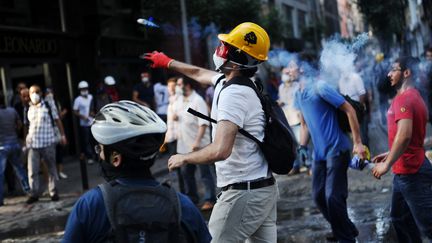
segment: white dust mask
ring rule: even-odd
[[[36,93],[32,93],[30,96],[30,99],[33,104],[38,104],[40,101],[40,95]]]

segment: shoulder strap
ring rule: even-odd
[[[217,80],[214,86],[215,87],[219,84],[221,80],[225,78],[225,75],[221,75]]]
[[[50,107],[49,102],[44,101],[44,103],[46,106],[48,110],[48,113],[50,117],[51,121],[53,127],[55,127],[54,119],[53,118],[51,106]]]
[[[242,77],[235,77],[226,83],[222,88],[218,94],[217,100],[216,104],[218,104],[220,95],[223,90],[231,85],[235,84],[239,85],[243,85],[249,87],[254,90],[260,100],[261,103],[264,109],[263,99],[262,95],[258,89],[258,88],[254,83],[253,81],[248,78]]]
[[[217,121],[207,115],[205,115],[191,108],[188,108],[187,112],[191,113],[191,114],[200,118],[208,121],[213,123],[217,123]],[[263,143],[260,141],[255,137],[245,130],[243,129],[239,129],[239,133],[250,139],[254,141],[259,145],[260,145]]]
[[[112,183],[105,182],[105,183],[98,185],[102,193],[104,204],[106,211],[111,227],[115,230],[117,226],[115,223],[114,217],[114,213],[113,208],[115,199],[111,196],[113,194],[109,192],[112,191],[112,187],[113,187]]]

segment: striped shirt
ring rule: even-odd
[[[31,104],[28,111],[29,129],[28,134],[26,138],[26,146],[29,148],[44,148],[49,146],[56,142],[55,133],[50,115],[46,106],[46,103],[43,101],[37,105]],[[54,119],[59,119],[58,115],[57,110],[54,104],[51,104],[50,107],[51,107],[52,115]]]

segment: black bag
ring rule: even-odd
[[[107,242],[164,242],[168,243],[173,242],[197,242],[195,235],[189,227],[181,222],[181,206],[177,194],[174,189],[166,185],[150,186],[125,186],[114,180],[108,183],[99,184],[104,199],[104,203],[106,210],[112,229],[107,238]]]
[[[363,121],[364,116],[366,111],[364,106],[359,102],[354,100],[350,97],[347,95],[342,95],[347,102],[353,107],[356,113],[357,119],[360,125]],[[339,126],[344,133],[348,133],[351,132],[351,127],[350,127],[348,118],[345,112],[340,109],[337,109],[337,117],[339,125]]]
[[[243,77],[236,77],[225,83],[218,95],[227,87],[234,84],[247,86],[253,89],[256,93],[261,102],[266,117],[264,132],[264,138],[263,142],[260,141],[248,132],[243,129],[239,129],[239,132],[243,135],[251,139],[257,143],[262,151],[268,163],[270,169],[277,174],[287,174],[292,169],[296,156],[297,143],[282,110],[278,104],[270,99],[270,97],[262,94],[250,79]],[[199,117],[210,121],[214,123],[218,123],[215,120],[194,110],[189,108],[188,112]],[[217,102],[218,104],[219,96],[217,98]],[[217,85],[220,80],[218,80]]]

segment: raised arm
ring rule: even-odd
[[[211,82],[212,77],[218,74],[217,72],[206,69],[193,65],[192,65],[175,60],[167,56],[161,52],[155,51],[151,53],[147,53],[141,57],[152,62],[151,68],[161,68],[170,69],[178,72],[190,78],[195,80],[200,83],[209,85],[213,84]]]

